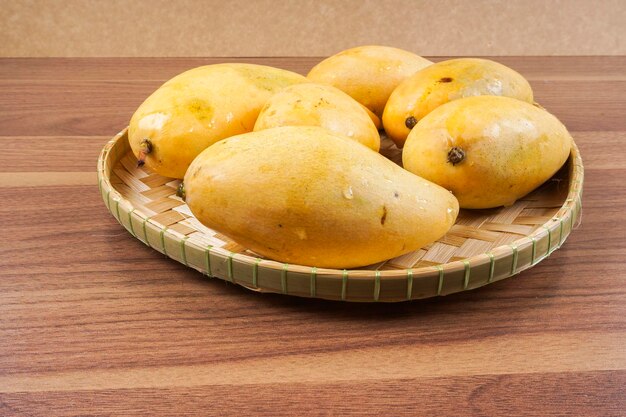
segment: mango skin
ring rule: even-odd
[[[379,262],[417,249],[442,237],[453,224],[458,213],[458,203],[450,192],[410,173],[377,153],[343,136],[335,135],[320,127],[280,127],[231,137],[209,147],[193,161],[184,179],[187,204],[199,221],[261,255],[281,262],[331,268],[351,268]]]
[[[380,136],[376,127],[364,107],[342,91],[330,86],[313,83],[298,84],[287,87],[270,98],[261,111],[254,127],[254,131],[283,126],[320,126],[334,133],[346,136],[378,152],[380,148]]]
[[[382,128],[382,122],[380,118],[380,117],[375,114],[369,109],[360,103],[357,103],[362,107],[360,108],[364,109],[374,124],[377,130],[381,130]]]
[[[450,101],[465,97],[484,95],[504,96],[518,99],[529,103],[533,103],[533,94],[531,86],[523,76],[512,69],[501,64],[490,60],[473,58],[462,58],[438,62],[416,73],[404,81],[393,91],[386,105],[383,115],[383,125],[387,134],[396,144],[401,149],[411,129],[407,125],[407,119],[412,116],[417,123],[437,107]]]
[[[422,119],[409,135],[402,156],[404,168],[452,191],[457,198],[462,208],[479,209],[510,205],[542,184],[558,171],[568,158],[573,142],[571,136],[565,127],[556,117],[544,110],[522,101],[506,97],[478,96],[456,100],[440,106]],[[465,153],[463,160],[454,164],[449,160],[449,152],[454,147],[460,148]]]
[[[154,171],[167,177],[182,178],[191,162],[202,150],[223,138],[251,131],[262,106],[274,93],[289,85],[307,81],[305,77],[285,70],[259,65],[234,63],[212,65],[195,68],[178,75],[165,83],[142,103],[131,118],[129,129],[129,141],[134,154],[139,157],[143,140],[148,139],[152,145],[152,151],[145,157],[145,164]]]
[[[404,80],[418,71],[432,64],[432,62],[413,53],[400,49],[386,46],[368,45],[345,50],[322,61],[312,68],[306,77],[318,83],[331,85],[343,91],[365,106],[378,116],[382,116],[385,105],[392,91]]]

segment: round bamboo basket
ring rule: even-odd
[[[432,244],[402,256],[362,268],[348,270],[326,269],[280,263],[261,257],[226,237],[200,224],[176,193],[180,181],[161,176],[144,167],[138,167],[124,130],[105,145],[98,160],[98,177],[101,194],[109,211],[132,235],[144,243],[171,258],[210,276],[241,285],[251,290],[336,300],[368,302],[395,302],[449,294],[472,289],[513,276],[541,262],[561,246],[580,220],[584,171],[578,148],[574,145],[567,163],[557,174],[543,185],[511,206],[487,210],[461,210],[456,223],[446,235]],[[384,137],[381,153],[398,163],[402,152]]]

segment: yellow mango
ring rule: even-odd
[[[322,61],[310,70],[307,77],[314,82],[331,85],[345,92],[380,117],[391,93],[403,80],[420,70],[432,64],[432,62],[413,53],[401,49],[384,46],[370,45],[357,47],[345,50]]]
[[[407,171],[375,152],[344,136],[334,134],[320,127],[278,127],[236,136],[223,140],[206,149],[192,163],[184,179],[187,204],[199,221],[261,255],[281,262],[331,268],[351,268],[379,262],[417,249],[442,237],[453,224],[458,212],[458,203],[450,192]]]
[[[450,101],[465,97],[484,95],[506,96],[533,103],[533,92],[527,80],[521,75],[510,68],[491,60],[471,58],[462,58],[438,62],[421,70],[405,80],[394,90],[387,102],[383,115],[383,126],[388,136],[401,148],[412,128],[425,116],[439,106]]]
[[[261,111],[254,127],[254,131],[283,126],[320,126],[334,133],[346,136],[376,151],[380,149],[380,137],[378,130],[365,110],[359,103],[343,92],[331,86],[312,83],[298,84],[287,87],[270,98]]]
[[[380,118],[369,109],[360,103],[358,103],[366,112],[374,124],[377,130],[381,130],[382,128],[382,122]]]
[[[452,101],[437,108],[422,119],[409,134],[402,155],[404,168],[449,190],[457,197],[462,208],[478,209],[512,205],[517,200],[536,188],[555,174],[568,158],[572,144],[572,138],[565,127],[556,117],[544,110],[522,101],[506,97],[490,96],[477,96]]]
[[[191,162],[203,149],[224,138],[251,131],[262,106],[274,93],[289,85],[307,81],[305,77],[285,70],[259,65],[234,63],[210,65],[191,69],[169,80],[145,100],[132,116],[129,127],[129,140],[132,150],[139,160],[154,171],[167,177],[182,178]]]

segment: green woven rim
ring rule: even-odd
[[[129,147],[125,129],[108,142],[103,149],[98,160],[98,182],[103,199],[109,211],[132,235],[154,249],[173,259],[212,277],[223,279],[255,291],[278,293],[335,300],[370,302],[395,302],[444,295],[477,288],[515,275],[537,264],[549,256],[563,244],[580,219],[582,207],[582,194],[584,170],[578,147],[573,145],[569,160],[569,190],[565,202],[555,215],[531,234],[506,245],[499,246],[486,253],[439,265],[401,270],[337,270],[285,264],[241,254],[210,246],[202,247],[189,240],[186,236],[153,221],[126,199],[110,184],[110,172]]]

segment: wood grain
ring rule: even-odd
[[[5,386],[8,393],[110,389],[126,389],[234,385],[251,385],[285,383],[328,383],[366,380],[370,381],[441,376],[495,375],[525,373],[579,372],[589,370],[613,370],[626,368],[626,360],[621,353],[621,346],[626,332],[596,334],[592,332],[565,332],[555,336],[535,335],[513,341],[495,338],[425,346],[389,346],[384,350],[374,347],[335,352],[283,355],[266,358],[251,358],[190,366],[171,366],[124,369],[99,369],[88,372],[61,372],[50,375],[11,375],[0,378],[0,386]],[[588,361],[580,362],[579,357],[586,357]],[[441,363],[447,363],[445,370],[440,368]]]
[[[154,80],[163,82],[181,72],[194,67],[221,62],[241,62],[274,66],[304,74],[308,72],[312,66],[318,63],[323,57],[256,58],[252,57],[224,57],[220,58],[50,58],[46,59],[34,58],[3,58],[0,68],[0,80],[63,80],[78,81],[97,80],[101,81],[114,80]],[[626,56],[600,56],[584,58],[569,56],[556,56],[548,58],[533,56],[500,56],[483,58],[496,60],[515,69],[530,80],[566,79],[585,80],[626,80],[626,74],[623,69],[626,65]],[[427,58],[435,62],[456,57],[437,56]]]
[[[621,387],[626,383],[624,372],[608,371],[588,371],[538,374],[490,375],[451,377],[435,377],[362,381],[356,385],[352,382],[276,384],[246,385],[241,391],[230,385],[221,386],[154,389],[83,390],[74,392],[54,391],[30,393],[0,394],[0,410],[7,415],[49,416],[52,409],[57,416],[111,415],[122,416],[151,415],[172,415],[172,409],[180,416],[215,415],[229,414],[223,410],[236,410],[243,415],[302,416],[379,416],[383,415],[438,416],[542,416],[547,417],[578,416],[593,417],[622,416],[626,404]],[[93,410],[107,410],[96,415]]]
[[[177,59],[9,59],[0,61],[0,223],[4,235],[0,242],[0,416],[337,415],[463,415],[622,416],[626,407],[626,224],[624,92],[624,57],[533,58],[507,58],[519,65],[550,104],[543,103],[566,121],[579,145],[585,165],[583,222],[560,249],[544,262],[514,278],[470,292],[416,302],[387,305],[349,304],[254,293],[228,283],[204,277],[158,254],[130,236],[106,211],[96,187],[89,182],[100,147],[127,122],[134,105],[173,72],[211,60]],[[305,71],[316,58],[281,58],[254,61]]]

